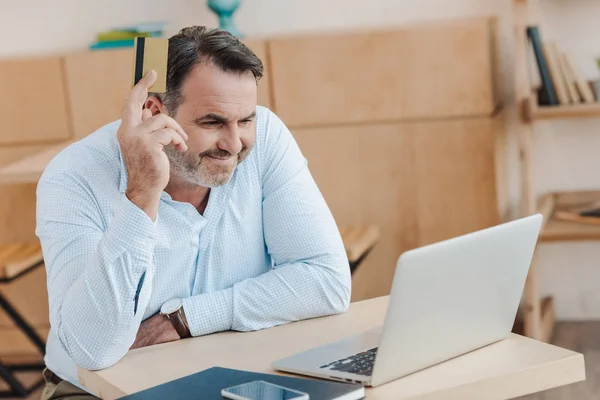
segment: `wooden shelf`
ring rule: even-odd
[[[540,120],[557,119],[586,118],[596,117],[600,119],[600,103],[589,103],[570,105],[548,106],[538,106],[536,96],[532,96],[525,100],[523,107],[523,114],[526,121]]]
[[[66,141],[61,143],[50,145],[44,150],[38,153],[29,156],[4,166],[0,170],[0,184],[10,184],[37,183],[44,170],[50,161],[61,151],[73,142],[71,141]]]
[[[563,119],[585,117],[600,117],[600,103],[595,103],[591,104],[583,104],[564,106],[546,106],[537,108],[533,118],[538,120],[545,119]]]
[[[592,240],[600,240],[600,225],[560,220],[555,217],[555,211],[573,207],[579,207],[600,200],[600,191],[577,191],[573,192],[564,192],[550,193],[541,197],[538,202],[538,211],[543,214],[545,222],[540,237],[540,241],[546,242],[569,241]]]

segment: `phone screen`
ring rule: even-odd
[[[279,386],[263,381],[254,381],[233,387],[225,389],[223,394],[230,393],[251,400],[284,400],[305,399],[309,398],[306,394]]]

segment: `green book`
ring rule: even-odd
[[[136,37],[159,37],[162,35],[162,31],[147,31],[143,32],[129,31],[117,31],[115,30],[111,31],[100,32],[97,36],[97,42],[112,41],[133,39]]]

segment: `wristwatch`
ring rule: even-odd
[[[168,318],[169,318],[180,337],[181,338],[186,338],[191,336],[190,330],[185,321],[184,314],[182,299],[180,298],[172,298],[163,304],[161,308],[160,313]]]

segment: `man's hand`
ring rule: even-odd
[[[168,342],[179,340],[180,338],[171,321],[165,316],[161,314],[156,314],[141,323],[133,345],[129,348],[132,349]]]
[[[128,175],[128,185],[126,194],[130,201],[146,212],[153,221],[156,217],[161,193],[168,183],[170,170],[169,161],[162,147],[172,144],[180,151],[187,151],[187,146],[185,142],[188,137],[179,124],[172,118],[162,113],[153,116],[150,110],[143,108],[148,95],[148,91],[156,79],[156,71],[151,71],[132,88],[127,97],[123,108],[122,121],[117,133]]]

